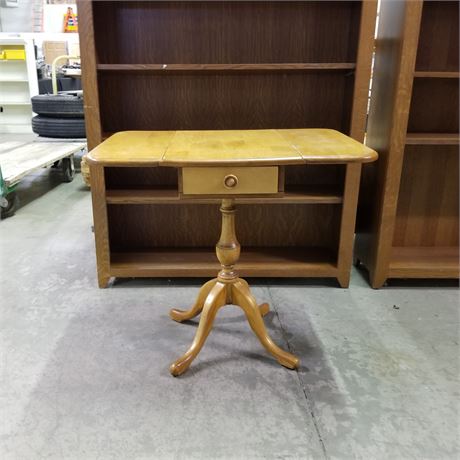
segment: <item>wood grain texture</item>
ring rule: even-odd
[[[265,194],[278,195],[278,167],[274,166],[264,167],[232,167],[188,167],[182,168],[182,191],[183,195],[228,195],[233,197],[236,195],[261,195]]]
[[[249,165],[257,166],[267,164],[275,166],[285,163],[303,163],[303,158],[301,154],[292,143],[285,139],[279,130],[249,130],[177,131],[168,148],[164,153],[161,164],[173,166],[211,166],[215,167]],[[310,137],[316,139],[318,131],[312,130],[307,130]],[[337,141],[336,146],[339,151],[344,150],[344,142]],[[312,157],[316,156],[317,152],[312,152]],[[327,131],[331,136],[333,132]]]
[[[110,259],[109,236],[106,199],[105,192],[105,188],[104,167],[97,165],[90,165],[91,194],[92,198],[93,217],[96,251],[98,284],[100,288],[106,287],[110,278]]]
[[[336,186],[323,186],[291,186],[279,196],[263,196],[235,198],[237,204],[339,204],[343,202],[342,193]],[[197,198],[196,196],[192,198],[180,197],[177,188],[152,188],[146,189],[122,189],[108,190],[106,193],[106,199],[108,204],[156,204],[181,205],[194,203],[199,204],[215,204],[219,203],[219,198],[208,198],[210,197]]]
[[[212,72],[221,71],[283,71],[317,71],[352,70],[356,68],[356,63],[261,63],[255,64],[251,63],[241,64],[211,64],[199,63],[187,64],[169,63],[147,64],[138,63],[140,64],[98,64],[97,69],[101,71],[150,72],[166,73],[173,72],[191,72],[208,71]]]
[[[111,250],[117,252],[131,248],[135,250],[152,250],[163,247],[213,247],[218,238],[220,223],[218,205],[188,204],[180,206],[146,205],[110,205],[108,208],[109,229]],[[337,248],[339,236],[341,205],[325,204],[312,205],[292,204],[288,206],[248,204],[238,207],[237,232],[240,243],[245,247],[277,247],[313,246]],[[188,231],[182,232],[186,226]]]
[[[457,146],[408,146],[405,151],[398,204],[393,245],[398,246],[441,246],[458,246],[459,242],[459,155]]]
[[[427,144],[430,145],[458,145],[459,143],[460,137],[458,133],[407,133],[406,138],[406,145],[412,145],[410,144],[419,145]],[[445,150],[441,150],[439,152],[441,153]]]
[[[419,78],[459,78],[460,76],[460,72],[456,71],[415,71],[414,73],[414,77]]]
[[[140,165],[151,166],[201,167],[248,166],[278,166],[283,164],[324,163],[371,162],[377,159],[376,152],[351,138],[335,130],[327,129],[297,129],[285,130],[273,129],[271,130],[199,130],[177,131],[126,131],[117,133],[102,143],[88,155],[88,161],[110,166],[115,165],[124,165],[131,167]]]
[[[94,27],[93,16],[93,6],[92,2],[84,0],[77,0],[79,20],[78,27],[79,31],[82,74],[82,86],[84,90],[84,106],[86,133],[88,148],[90,150],[97,146],[102,140],[101,133],[101,124],[99,108],[99,96],[97,80],[97,61],[95,47]]]
[[[394,278],[458,278],[460,270],[459,259],[459,249],[457,245],[452,247],[393,247],[391,260],[389,268],[389,277]]]
[[[342,194],[344,186],[344,182],[346,166],[345,164],[340,164],[336,165],[330,164],[310,164],[298,165],[291,165],[285,166],[285,188],[288,190],[293,187],[314,186],[331,186],[337,189]]]
[[[219,264],[215,256],[215,250],[213,246],[208,247],[186,248],[173,248],[157,249],[147,252],[118,252],[112,253],[110,272],[112,276],[125,277],[213,277],[219,268]],[[336,259],[334,252],[326,248],[311,247],[281,248],[272,247],[260,248],[245,247],[238,264],[238,269],[241,276],[250,277],[337,277]]]
[[[224,64],[247,63],[324,62],[355,62],[357,51],[357,35],[355,31],[359,30],[361,2],[347,1],[326,2],[318,1],[301,2],[273,1],[178,2],[96,1],[94,5],[97,49],[100,63],[108,64],[127,63],[219,63]],[[130,37],[130,40],[120,40],[119,37]]]
[[[408,127],[408,132],[427,132],[458,133],[459,129],[459,79],[437,79],[415,79],[412,94]]]
[[[235,74],[212,75],[208,74],[156,75],[133,74],[128,78],[121,73],[99,74],[102,129],[109,132],[128,130],[196,130],[293,128],[303,127],[336,129],[348,134],[353,94],[346,91],[348,80],[353,80],[353,75],[338,73],[292,73],[288,75],[281,73],[242,73]]]
[[[459,1],[425,1],[423,4],[423,11],[417,55],[416,70],[449,71],[458,72],[459,68]]]
[[[350,131],[350,136],[357,141],[363,142],[365,132],[371,75],[372,61],[372,55],[374,47],[374,40],[377,12],[377,0],[366,0],[362,2],[362,11],[359,30],[359,34],[356,72],[354,83],[354,91],[353,102],[351,112]]]
[[[365,77],[371,58],[373,36],[369,33],[375,20],[374,2],[342,1],[293,2],[287,1],[179,2],[93,1],[89,8],[94,11],[97,73],[92,76],[92,82],[99,90],[101,136],[107,137],[115,132],[130,129],[138,130],[213,129],[330,128],[349,134],[351,124],[355,139],[362,140],[365,116]],[[300,170],[289,170],[286,184],[286,196],[262,207],[271,206],[270,210],[260,212],[253,206],[257,224],[266,229],[275,226],[274,234],[281,235],[292,219],[292,241],[317,241],[309,232],[330,235],[326,245],[336,259],[340,223],[340,206],[344,181],[344,165],[316,165]],[[177,176],[168,172],[139,172],[140,167],[125,173],[110,167],[106,174],[107,186],[114,190],[135,190],[127,199],[143,200],[147,189],[153,186],[177,188]],[[288,258],[274,259],[269,272],[261,272],[259,263],[251,273],[265,276],[270,273],[279,273],[283,276],[307,276],[312,273],[326,273],[335,277],[336,267],[323,270],[321,263],[303,266],[290,264]],[[173,206],[155,205],[151,219],[168,221],[169,208],[176,208],[178,215],[189,215],[197,205],[183,203]],[[174,234],[188,233],[188,222],[178,219]],[[298,212],[300,216],[278,204],[292,203]],[[199,277],[191,261],[185,272]],[[155,234],[161,240],[166,228],[157,227]],[[79,12],[81,22],[89,10],[83,6]],[[81,34],[81,47],[87,49],[86,35]],[[251,212],[251,204],[245,204],[239,212]],[[359,101],[353,102],[355,91],[359,91]],[[160,276],[161,270],[152,269],[153,276]],[[151,235],[144,238],[144,243],[151,244]],[[259,239],[270,244],[264,233]],[[121,249],[128,251],[136,249],[128,245]],[[302,210],[307,210],[308,224]],[[158,69],[166,63],[168,70]],[[313,229],[302,232],[309,224]],[[249,226],[242,234],[251,232]],[[180,269],[171,272],[178,276]]]
[[[133,164],[135,159],[139,158],[147,162],[152,166],[156,166],[160,163],[165,153],[176,133],[173,131],[127,131],[116,133],[92,150],[87,156],[88,162],[97,162],[101,164],[119,164],[128,163]]]
[[[373,221],[367,221],[358,235],[356,257],[369,267],[372,287],[381,287],[388,277],[458,277],[459,187],[458,166],[458,2],[423,2],[419,1],[407,2],[383,1],[375,61],[375,75],[369,120],[368,144],[380,152],[379,164],[368,169],[373,173],[364,180],[377,186],[364,188],[366,196],[376,196],[376,200],[369,200],[365,210],[373,215]],[[416,73],[413,65],[417,55]],[[457,261],[453,262],[454,251]]]
[[[379,161],[376,167],[370,167],[364,174],[363,183],[368,185],[360,194],[369,198],[362,203],[362,213],[366,213],[364,229],[357,234],[356,249],[357,258],[364,262],[370,273],[372,287],[381,287],[388,276],[388,268],[390,260],[398,193],[409,112],[417,45],[422,11],[422,3],[418,1],[411,2],[384,0],[381,4],[380,18],[376,44],[374,73],[366,144],[379,152]]]
[[[350,279],[350,267],[352,262],[356,215],[359,191],[361,168],[361,164],[348,164],[346,168],[346,172],[343,196],[343,202],[341,218],[340,238],[338,252],[338,269],[339,273],[338,278],[341,287],[348,287]]]
[[[316,162],[336,164],[341,162],[346,163],[356,162],[360,163],[371,162],[377,160],[377,153],[368,147],[346,135],[335,130],[325,129],[292,129],[288,130],[276,130],[285,139],[299,152],[306,163],[314,163]]]
[[[174,376],[178,376],[182,374],[187,370],[202,348],[212,328],[214,320],[219,309],[223,306],[229,304],[236,305],[243,309],[250,326],[252,330],[266,350],[274,356],[279,364],[291,369],[296,369],[299,365],[299,359],[290,353],[285,351],[277,346],[270,337],[264,323],[262,318],[263,314],[267,312],[268,304],[258,305],[255,297],[251,294],[249,286],[245,280],[238,278],[229,281],[220,279],[220,272],[218,278],[209,291],[202,305],[202,311],[195,337],[190,347],[185,354],[175,361],[170,367],[170,373]],[[171,310],[170,315],[174,320],[177,316],[177,310]],[[208,282],[201,288],[207,290]],[[190,316],[187,312],[185,316]]]

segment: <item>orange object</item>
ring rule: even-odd
[[[78,32],[78,19],[77,14],[74,13],[72,8],[68,6],[67,12],[64,16],[64,33],[74,32]]]

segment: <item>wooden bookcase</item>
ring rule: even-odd
[[[377,5],[372,1],[305,2],[275,1],[196,1],[190,2],[80,1],[78,5],[88,142],[90,150],[114,132],[130,130],[243,129],[319,127],[337,129],[363,142],[364,137]],[[260,205],[241,202],[237,212],[248,216],[237,221],[251,223],[237,228],[241,244],[246,248],[244,276],[328,276],[338,278],[342,286],[348,286],[355,215],[352,204],[343,206],[344,189],[359,179],[360,167],[348,170],[346,165],[285,166],[284,175],[288,199],[278,198]],[[173,199],[178,184],[176,171],[135,168],[128,175],[112,168],[105,178],[108,191],[107,208],[111,252],[121,254],[119,264],[135,277],[140,275],[128,269],[143,257],[163,253],[168,265],[149,262],[151,276],[214,276],[214,255],[218,214],[217,202],[189,203]],[[173,190],[172,195],[142,200],[139,191],[143,183]],[[116,189],[135,188],[132,202],[118,201]],[[271,270],[259,270],[263,263]]]
[[[381,287],[388,278],[459,278],[459,272],[459,7],[458,1],[421,1],[399,2],[384,0],[382,4],[376,46],[375,65],[367,137],[367,145],[379,151],[379,163],[364,170],[359,228],[356,245],[356,258],[369,269],[371,283],[374,288]]]

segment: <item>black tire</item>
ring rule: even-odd
[[[32,104],[32,110],[39,115],[55,118],[84,118],[83,103],[83,97],[72,94],[64,94],[50,95],[38,95],[31,98]]]
[[[61,166],[62,171],[63,175],[63,181],[68,183],[73,181],[75,174],[74,160],[73,155],[72,156],[65,158],[62,159]]]
[[[32,118],[32,127],[33,131],[40,136],[55,138],[86,138],[85,127],[85,122],[83,118],[49,118],[38,115]]]
[[[0,207],[0,218],[3,219],[13,216],[19,204],[19,199],[16,193],[17,192],[12,192],[5,196],[5,198],[7,201],[7,206],[5,207]]]

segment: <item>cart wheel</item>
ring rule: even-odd
[[[58,160],[54,162],[51,166],[51,168],[58,168],[60,161],[61,160]]]
[[[63,181],[66,182],[72,182],[73,179],[75,175],[74,159],[72,154],[72,156],[68,157],[62,159],[61,165],[63,176]]]
[[[11,192],[3,199],[7,202],[5,207],[1,206],[0,209],[0,215],[1,219],[5,219],[5,218],[13,216],[19,204],[19,199],[16,193],[17,192]]]

